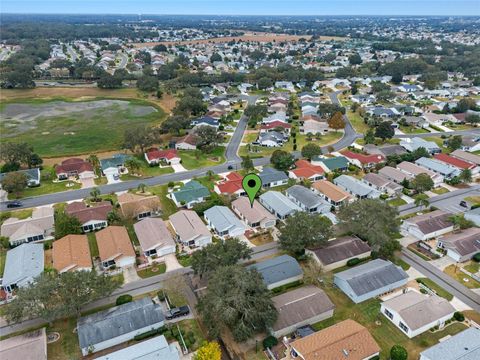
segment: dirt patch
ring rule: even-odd
[[[280,34],[264,32],[246,32],[244,35],[240,36],[220,37],[216,38],[194,40],[174,41],[155,42],[145,43],[133,43],[134,47],[140,48],[147,47],[152,47],[161,44],[168,46],[171,45],[190,45],[197,44],[220,43],[225,43],[233,41],[254,42],[295,42],[302,38],[308,40],[312,37],[309,35],[296,35]],[[337,38],[333,37],[320,37],[321,40],[336,40]],[[339,40],[344,38],[338,38],[338,41]]]

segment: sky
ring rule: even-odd
[[[80,14],[163,14],[202,15],[480,15],[480,0],[346,0],[134,0],[1,0],[0,13],[47,13]]]

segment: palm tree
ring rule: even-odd
[[[146,184],[142,183],[140,183],[137,188],[137,189],[143,193],[145,193]]]
[[[207,176],[209,180],[212,180],[214,176],[214,172],[212,170],[208,170],[206,173]]]
[[[460,180],[464,183],[468,183],[472,182],[472,173],[470,169],[463,169],[459,176]]]
[[[87,159],[87,161],[91,164],[95,171],[100,165],[100,162],[97,156],[93,154],[91,154]]]
[[[125,161],[125,166],[130,170],[128,171],[134,172],[137,170],[139,170],[141,166],[141,162],[137,159],[135,158],[131,158]]]
[[[415,198],[415,202],[414,202],[416,206],[424,207],[427,208],[430,204],[429,199],[428,201],[428,196],[424,194],[420,194]]]
[[[94,187],[90,192],[90,195],[95,202],[98,201],[99,197],[99,196],[101,193],[98,187]]]

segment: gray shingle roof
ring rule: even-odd
[[[357,266],[342,272],[335,274],[335,277],[342,279],[348,283],[357,296],[363,295],[408,278],[408,275],[399,267],[388,261],[376,259],[365,264]]]
[[[435,172],[445,176],[450,177],[456,176],[460,174],[460,170],[457,168],[453,166],[431,159],[423,157],[415,161],[416,165],[422,166]]]
[[[299,207],[284,195],[282,193],[275,191],[269,191],[259,196],[259,198],[261,203],[274,210],[278,214],[283,217],[289,215],[294,212],[301,211],[301,208]]]
[[[83,317],[78,320],[77,325],[79,342],[81,349],[109,340],[145,327],[155,325],[164,321],[164,317],[161,306],[153,303],[149,297],[138,300]]]
[[[13,284],[17,284],[17,286],[25,286],[44,271],[44,253],[43,244],[25,243],[8,251],[6,256],[5,267],[3,278],[3,286],[7,286]]]
[[[350,236],[348,236],[329,241],[322,247],[312,250],[318,258],[324,265],[328,265],[334,263],[357,256],[370,251],[371,249],[369,245],[365,242],[358,238]]]
[[[283,172],[275,169],[273,168],[265,167],[258,175],[262,181],[263,185],[279,181],[288,180],[288,176]]]
[[[208,219],[214,228],[219,232],[227,231],[233,228],[238,228],[245,229],[245,226],[243,224],[234,214],[228,207],[222,206],[214,206],[204,212],[204,216]]]
[[[441,342],[422,352],[421,355],[427,360],[478,360],[480,357],[480,329],[472,327]]]
[[[362,197],[367,196],[370,194],[379,194],[379,192],[371,187],[352,177],[347,175],[340,175],[339,177],[335,178],[333,182],[337,185],[350,192],[358,196]]]
[[[299,203],[303,204],[306,208],[324,207],[327,212],[330,210],[330,205],[324,200],[319,196],[303,186],[299,185],[294,185],[286,190],[286,194],[290,197],[295,199]]]
[[[270,259],[248,266],[249,269],[256,269],[262,276],[264,281],[267,286],[290,278],[298,276],[304,274],[298,263],[294,258],[288,255],[284,255]]]

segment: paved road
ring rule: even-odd
[[[87,311],[108,305],[113,304],[118,296],[125,294],[129,294],[133,296],[137,296],[151,292],[160,290],[163,286],[163,282],[168,279],[180,275],[190,274],[194,271],[190,267],[173,270],[166,273],[135,281],[124,285],[118,289],[110,296],[89,304],[82,309],[83,312]],[[8,335],[17,332],[27,330],[47,323],[43,320],[38,318],[10,325],[8,325],[4,319],[0,317],[0,337]],[[253,253],[250,260],[257,260],[264,257],[274,255],[278,252],[278,244],[275,242],[253,248]]]
[[[120,64],[119,62],[118,68],[122,69],[125,68],[128,62],[128,57],[127,55],[123,53],[120,53],[118,54],[121,59]]]
[[[448,132],[434,132],[426,133],[412,134],[394,135],[395,138],[403,138],[422,137],[420,138],[429,137],[439,137],[443,135],[449,136],[452,135],[474,135],[472,134],[480,135],[480,129],[473,129],[469,130],[463,130]]]
[[[344,136],[334,145],[335,151],[342,149],[351,145],[357,138],[361,138],[363,135],[356,132],[346,114],[342,116],[345,122]],[[336,91],[328,94],[332,103],[341,106],[343,106],[338,98],[338,94],[342,91]]]
[[[435,196],[429,199],[430,205],[434,206],[443,210],[448,211],[455,213],[467,210],[457,205],[466,197],[479,195],[480,189],[480,185],[475,185],[468,188],[456,190],[451,192]],[[404,205],[398,207],[398,209],[400,216],[404,216],[412,213],[417,212],[422,210],[422,208],[417,206],[413,203]]]
[[[402,249],[402,259],[421,273],[426,277],[430,279],[440,286],[463,302],[474,310],[480,313],[480,296],[447,275],[440,270],[416,255],[408,249]]]
[[[78,58],[78,55],[75,50],[71,45],[66,45],[67,47],[67,52],[69,53],[72,62],[76,62]]]

